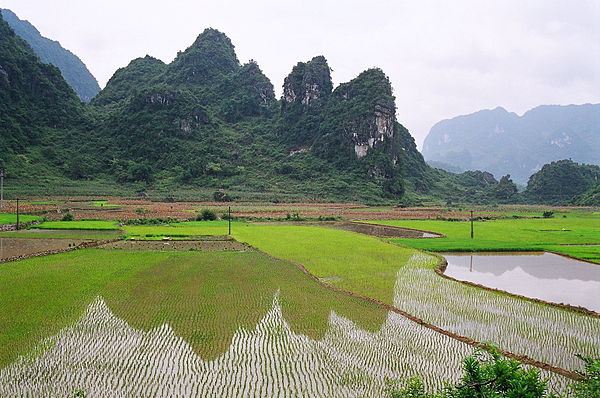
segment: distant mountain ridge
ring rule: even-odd
[[[434,126],[425,140],[422,153],[426,160],[449,165],[465,170],[482,170],[490,172],[497,176],[510,174],[517,183],[526,184],[531,175],[550,162],[569,158],[576,162],[600,165],[600,104],[565,105],[545,105],[539,106],[519,116],[500,107],[490,110],[484,110],[468,115],[459,116],[452,119],[441,121]]]
[[[51,64],[59,68],[64,78],[74,90],[82,101],[89,102],[100,90],[98,82],[85,65],[76,55],[61,46],[59,42],[47,38],[41,35],[39,31],[30,23],[24,20],[20,20],[17,15],[10,10],[6,9],[0,9],[4,19],[14,31],[19,36],[25,40],[32,48],[42,62]]]

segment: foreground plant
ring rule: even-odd
[[[390,392],[391,398],[526,398],[600,398],[600,359],[577,356],[585,362],[585,370],[581,373],[582,379],[570,386],[566,396],[558,395],[548,391],[547,381],[542,379],[539,370],[532,368],[525,368],[517,360],[504,358],[494,348],[488,351],[479,349],[471,356],[463,360],[464,375],[456,386],[446,386],[442,392],[428,393],[425,384],[418,378],[409,379],[402,389]]]

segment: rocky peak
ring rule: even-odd
[[[378,147],[393,139],[395,135],[396,114],[395,100],[393,96],[390,82],[386,75],[379,69],[371,69],[362,73],[356,78],[339,86],[334,93],[336,99],[343,108],[352,109],[352,118],[348,120],[346,131],[354,146],[355,155],[359,158],[366,156],[370,149]]]
[[[188,48],[184,54],[192,55],[192,60],[197,57],[204,61],[211,61],[212,65],[216,66],[224,72],[231,72],[236,70],[240,66],[235,51],[235,47],[228,36],[218,30],[211,28],[207,28],[200,34],[190,48]]]
[[[226,75],[230,74],[238,70],[240,66],[231,40],[224,34],[216,29],[208,28],[201,33],[190,47],[183,52],[179,53],[176,58],[169,66],[164,76],[164,80],[171,84],[182,85],[187,83],[202,84],[212,83]]]
[[[330,70],[327,61],[324,56],[315,56],[308,62],[299,62],[285,79],[283,89],[283,100],[288,103],[300,103],[304,105],[313,105],[315,101],[327,96],[331,93],[333,86],[331,79]]]
[[[243,65],[238,74],[238,79],[240,80],[240,84],[244,84],[250,86],[259,97],[263,105],[271,105],[275,100],[274,88],[271,82],[264,74],[258,65],[255,60],[250,60],[248,63]]]

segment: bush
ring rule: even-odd
[[[585,367],[585,371],[581,375],[585,378],[581,381],[571,386],[571,390],[574,398],[600,398],[600,358],[590,358],[577,355],[580,359],[584,361]]]
[[[61,219],[61,221],[72,221],[74,220],[74,216],[69,212],[66,212]]]
[[[542,215],[543,215],[543,218],[552,218],[554,213],[553,211],[544,211]]]
[[[196,217],[196,221],[212,221],[217,220],[217,215],[215,211],[208,209],[203,209],[200,214]]]
[[[443,390],[436,393],[428,393],[426,387],[419,378],[408,379],[389,393],[392,398],[485,398],[489,397],[506,398],[518,397],[523,398],[600,398],[600,359],[576,355],[584,362],[585,370],[579,373],[583,378],[569,386],[567,396],[554,394],[548,391],[547,380],[542,379],[538,369],[525,367],[514,359],[508,359],[500,355],[496,349],[492,348],[488,351],[478,350],[469,357],[463,360],[463,375],[458,385],[447,385]]]
[[[228,202],[232,201],[232,198],[226,193],[222,191],[215,191],[213,195],[214,200],[218,202]]]

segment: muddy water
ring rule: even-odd
[[[28,255],[47,251],[64,249],[85,242],[85,240],[61,239],[48,239],[14,238],[8,238],[0,237],[0,259],[9,258],[24,255]]]
[[[467,281],[525,296],[546,301],[584,307],[600,313],[600,265],[592,264],[567,258],[551,253],[479,253],[475,254],[457,253],[442,253],[448,263],[445,274],[456,279]]]

